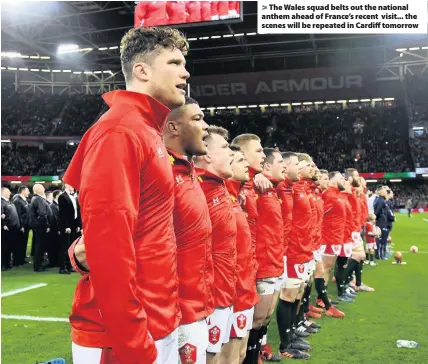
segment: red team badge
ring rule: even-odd
[[[352,253],[352,251],[350,247],[348,246],[346,246],[345,249],[345,253],[346,257],[350,257]]]
[[[216,325],[209,330],[209,342],[214,345],[218,343],[220,339],[220,335],[221,331]]]
[[[241,330],[245,329],[247,325],[247,319],[245,315],[244,314],[240,314],[237,318],[237,327]]]
[[[196,363],[197,355],[197,349],[194,345],[190,344],[186,344],[179,349],[179,353],[181,361],[182,364],[194,364]]]
[[[303,274],[305,270],[305,266],[302,264],[301,263],[298,267],[298,270],[300,274]]]

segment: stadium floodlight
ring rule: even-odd
[[[71,73],[71,70],[62,70],[62,72],[67,73]]]
[[[324,104],[324,101],[317,101],[315,102],[314,103],[314,104],[319,105],[320,104]]]
[[[45,72],[50,72],[50,70],[48,69],[43,69],[40,71]]]
[[[267,107],[270,105],[266,104],[261,104],[258,106],[262,108],[263,107]]]
[[[48,56],[40,56],[40,59],[49,59],[52,57]]]
[[[33,68],[31,69],[30,70],[30,71],[34,72],[38,72],[41,70],[37,68]]]
[[[422,174],[422,177],[428,177],[428,174]]]
[[[245,105],[239,105],[238,108],[239,109],[247,108],[247,106]]]
[[[18,69],[15,67],[8,67],[8,70],[13,70],[14,71]]]
[[[233,35],[236,37],[244,36],[244,33],[238,33]]]
[[[62,181],[58,180],[50,182],[53,184],[62,184]]]
[[[347,102],[354,103],[359,102],[359,100],[350,100]]]
[[[311,105],[314,103],[310,102],[303,102],[303,105]]]
[[[3,66],[2,67],[1,65],[1,69],[4,70],[7,68]]]
[[[257,33],[256,32],[252,32],[250,33],[246,33],[247,36],[257,35]]]
[[[210,38],[207,36],[203,36],[205,37],[200,37],[199,40],[206,40]]]
[[[1,57],[10,58],[18,58],[22,55],[20,53],[16,52],[1,52]]]
[[[426,46],[422,47],[423,50],[427,50],[428,48],[428,46]]]
[[[338,100],[337,103],[345,103],[348,101],[344,100]]]
[[[40,59],[40,56],[31,56],[28,58],[33,59]]]
[[[84,74],[91,74],[94,72],[90,71],[84,71]]]
[[[30,69],[26,68],[19,68],[19,71],[27,71]]]
[[[56,73],[61,72],[61,70],[52,70],[52,72]]]
[[[368,99],[361,99],[360,102],[369,102],[372,100]]]
[[[218,110],[222,110],[226,109],[226,107],[217,107]]]
[[[19,181],[10,181],[11,184],[20,184],[23,182]]]
[[[58,47],[57,52],[60,53],[66,53],[76,51],[80,48],[79,47],[77,44],[60,44]]]
[[[108,49],[108,47],[102,47],[98,48],[98,50],[103,51]]]
[[[407,51],[407,48],[400,48],[395,50],[398,52],[403,52]]]
[[[194,37],[192,38],[187,38],[188,41],[195,41],[199,38]]]
[[[384,98],[384,101],[393,101],[396,99],[392,97],[393,98]]]
[[[374,98],[376,99],[373,99],[371,100],[375,102],[382,101],[382,98]]]
[[[95,71],[92,73],[96,74],[100,74],[103,72],[101,71]]]
[[[248,108],[256,108],[259,106],[255,105],[249,105]]]
[[[424,127],[419,127],[415,126],[411,129],[416,130],[424,130]]]
[[[1,140],[1,143],[9,143],[12,141],[9,139],[4,139],[6,140]]]
[[[409,48],[409,52],[410,51],[420,50],[420,47],[411,47],[413,48]]]
[[[43,184],[47,182],[45,181],[37,181],[37,183]]]
[[[214,35],[216,36],[211,36],[211,39],[216,39],[221,38],[221,35]]]
[[[223,38],[233,37],[233,35],[231,34],[227,34],[223,35]]]
[[[379,181],[376,179],[369,179],[365,181],[368,183],[375,183]]]
[[[82,74],[82,71],[74,71],[73,74]]]
[[[280,106],[287,106],[287,107],[291,105],[288,103],[281,103]]]
[[[294,106],[298,106],[302,104],[298,102],[299,103],[293,103],[290,105]]]
[[[236,106],[228,106],[227,109],[236,109]]]
[[[324,103],[329,104],[334,104],[337,102],[335,101],[327,101]]]
[[[390,179],[390,182],[396,183],[397,182],[402,182],[402,179]]]
[[[279,104],[269,104],[269,107],[279,107]]]
[[[108,48],[110,49],[108,50],[112,50],[120,48],[117,46],[112,46]]]

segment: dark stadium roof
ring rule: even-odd
[[[191,41],[191,51],[188,57],[189,71],[194,75],[301,68],[347,66],[371,66],[383,63],[397,55],[396,48],[428,45],[427,35],[333,35],[329,34],[313,35],[267,35],[251,34],[257,32],[257,3],[253,1],[244,1],[244,19],[242,23],[212,25],[183,28],[183,32],[190,38],[209,37]],[[18,60],[27,67],[40,67],[44,64],[50,68],[61,67],[99,68],[115,70],[119,70],[118,49],[98,50],[107,47],[117,47],[123,34],[133,25],[134,1],[124,1],[98,2],[91,1],[34,2],[17,1],[1,5],[2,33],[2,52],[9,51],[18,52],[22,54],[50,56],[50,60],[22,59],[3,59],[3,65],[14,66]],[[57,55],[57,46],[62,43],[76,43],[82,48],[93,48],[83,52]],[[214,39],[210,38],[219,35],[223,37]]]

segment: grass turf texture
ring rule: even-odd
[[[426,363],[428,356],[428,328],[426,317],[428,310],[428,276],[425,270],[428,260],[428,223],[422,220],[428,218],[427,214],[416,214],[410,219],[404,214],[398,214],[392,235],[395,250],[403,251],[407,265],[401,266],[392,265],[391,260],[379,262],[377,267],[364,266],[363,281],[377,290],[373,293],[360,293],[356,302],[351,304],[341,303],[338,307],[347,314],[344,320],[325,318],[317,321],[323,326],[318,334],[311,335],[309,340],[312,345],[311,360],[319,364],[337,364],[345,362],[349,364],[372,363]],[[29,266],[2,273],[2,293],[40,283],[48,283],[46,287],[39,288],[2,299],[2,314],[66,318],[69,312],[76,282],[80,279],[76,272],[70,276],[58,275],[56,268],[44,273],[34,273]],[[63,357],[71,364],[70,330],[68,323],[58,322],[43,322],[2,319],[2,364],[27,364],[44,361],[57,357]],[[399,349],[394,345],[397,339],[415,340],[421,344],[418,349]],[[269,342],[277,350],[279,339],[274,315],[269,330]],[[420,254],[408,253],[411,245],[418,246]],[[335,284],[329,283],[329,294],[336,295]]]

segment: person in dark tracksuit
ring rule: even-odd
[[[11,254],[15,251],[15,247],[18,242],[18,235],[20,228],[20,222],[19,217],[14,204],[10,200],[11,193],[9,189],[5,187],[2,187],[1,192],[1,225],[2,229],[1,238],[1,267],[2,271],[6,270],[11,268]]]
[[[54,201],[53,192],[48,191],[50,192],[46,192],[46,199],[49,205],[50,211],[50,231],[48,235],[48,242],[47,249],[49,260],[49,268],[58,266],[58,258],[60,245],[59,224],[59,208],[58,203]]]
[[[376,216],[376,224],[381,230],[381,237],[377,239],[377,243],[376,258],[381,260],[385,258],[386,246],[389,233],[387,226],[387,210],[386,201],[387,191],[386,186],[385,188],[379,189],[378,193],[379,197],[374,201],[374,213]]]
[[[392,190],[388,189],[387,192],[386,206],[387,208],[386,212],[387,214],[387,222],[386,227],[388,230],[388,237],[389,237],[393,227],[393,223],[395,222],[395,216],[393,212],[393,202],[392,200],[394,196]]]
[[[46,271],[42,264],[43,264],[43,257],[46,247],[48,236],[50,229],[49,217],[51,213],[48,203],[44,196],[45,188],[40,184],[34,184],[33,189],[34,197],[33,195],[30,205],[30,220],[33,231],[34,239],[33,238],[34,248],[34,263],[33,268],[35,272],[41,272]]]
[[[16,255],[16,265],[20,266],[26,264],[26,254],[28,242],[29,233],[30,229],[29,218],[29,208],[28,197],[30,193],[29,189],[26,185],[21,185],[18,190],[18,194],[14,196],[13,201],[17,211],[20,221],[20,231],[18,235],[19,239],[19,244],[17,244]]]

